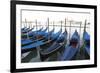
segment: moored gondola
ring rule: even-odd
[[[38,32],[42,30],[43,28],[38,29],[40,30],[34,30],[36,31],[31,30],[27,32],[25,30],[25,33],[21,34],[21,38],[23,39],[27,39],[27,37],[30,38]]]
[[[21,27],[21,31],[27,30],[27,27],[23,27],[22,29]]]
[[[21,30],[21,33],[24,34],[29,32],[33,30],[34,30],[34,26],[33,28],[27,28],[23,30]]]
[[[37,47],[44,44],[46,41],[49,41],[47,40],[37,40],[32,43],[28,45],[24,46],[21,48],[21,52],[23,53],[33,50],[35,48],[36,50],[36,46]],[[48,36],[50,36],[50,34],[52,34],[54,31],[54,29],[52,30],[48,33],[49,35]]]
[[[61,49],[62,49],[63,45],[65,44],[67,39],[66,40],[67,36],[67,31],[65,31],[65,32],[60,35],[62,36],[59,36],[59,37],[51,46],[44,50],[41,50],[40,53],[40,57],[43,62],[46,58],[47,58],[51,56],[51,55],[55,53]]]
[[[77,31],[75,31],[71,38],[69,45],[66,45],[64,50],[62,54],[58,57],[58,60],[62,61],[66,60],[70,60],[74,59],[74,57],[78,51],[79,47],[79,36]]]
[[[30,38],[33,37],[35,36],[33,35],[35,35],[39,32],[43,30],[43,27],[38,30],[32,31],[27,34]]]
[[[33,40],[29,38],[27,39],[22,39],[21,42],[21,46],[29,45],[30,44],[36,41],[36,40],[40,40],[39,39]],[[48,28],[44,29],[45,30],[38,32],[41,33],[42,36],[45,32],[46,34],[47,29]],[[37,36],[39,36],[38,34]]]
[[[83,41],[85,45],[83,46],[85,46],[84,48],[85,52],[89,55],[87,56],[90,56],[90,35],[85,31],[84,30],[83,37]]]

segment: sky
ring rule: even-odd
[[[39,27],[37,27],[39,30],[42,26],[44,29],[47,25],[48,27],[48,21],[49,23],[49,30],[52,30],[54,26],[55,30],[55,32],[59,31],[61,27],[61,22],[62,20],[62,25],[63,27],[62,28],[64,32],[65,26],[64,28],[65,24],[65,18],[66,20],[66,26],[70,26],[71,23],[71,26],[79,26],[77,27],[73,27],[69,28],[71,27],[66,27],[67,31],[72,35],[76,29],[79,33],[80,34],[81,32],[81,37],[84,29],[84,28],[81,28],[80,30],[80,23],[82,27],[84,27],[85,23],[85,21],[86,19],[88,24],[90,20],[90,14],[88,13],[83,13],[73,12],[67,11],[65,12],[61,11],[63,12],[58,11],[54,12],[55,11],[50,11],[36,10],[32,9],[34,10],[22,10],[22,27],[27,26],[27,27],[32,26],[30,27],[35,26],[36,27],[36,22],[37,20],[37,26]],[[90,32],[89,29],[90,28],[88,28],[86,29],[88,33]],[[89,25],[85,26],[87,27],[89,27]],[[55,25],[59,25],[60,26],[55,26]],[[36,30],[36,28],[35,29],[33,30]],[[71,21],[73,22],[70,22]]]

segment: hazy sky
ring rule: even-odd
[[[85,20],[87,20],[87,23],[90,22],[90,14],[88,13],[82,13],[70,12],[72,13],[68,12],[57,12],[47,11],[43,11],[39,10],[41,11],[35,11],[37,10],[33,11],[35,10],[28,11],[24,10],[22,12],[22,22],[26,22],[24,21],[29,22],[31,21],[32,22],[31,25],[34,26],[35,25],[36,26],[36,23],[35,23],[37,19],[38,24],[37,25],[43,25],[41,26],[45,28],[46,25],[47,27],[47,20],[49,17],[49,25],[53,25],[53,21],[54,23],[54,25],[59,25],[61,26],[61,21],[63,21],[62,26],[65,25],[65,17],[66,19],[66,26],[69,26],[70,24],[71,23],[67,22],[72,20],[78,22],[82,22],[82,27],[83,27],[84,27]],[[80,28],[72,27],[71,30],[71,36],[76,29],[77,29],[77,30],[80,34]],[[55,27],[55,32],[59,31],[61,27],[56,27],[58,26]],[[74,26],[80,26],[80,23],[77,24],[73,23],[71,25]],[[82,29],[81,30],[81,36],[83,32],[83,28],[82,28]],[[49,31],[50,30],[54,27],[50,26],[49,29],[50,27]],[[22,23],[22,28],[24,25],[25,24],[27,23],[24,23]],[[67,27],[67,28],[68,33],[70,28],[68,27]],[[28,23],[27,24],[27,26],[31,24]],[[42,27],[39,26],[38,28],[38,29]],[[86,30],[89,32],[89,29]],[[65,28],[64,26],[63,29]]]

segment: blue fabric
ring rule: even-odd
[[[54,30],[53,28],[50,32],[45,33],[44,37],[47,39],[50,38],[51,35],[53,34]]]
[[[76,40],[74,41],[78,40],[77,41],[79,40],[79,36],[77,31],[76,29],[73,35],[72,34],[71,40]]]
[[[85,49],[89,56],[90,54],[90,35],[85,31],[84,30],[83,37],[85,44]]]
[[[43,28],[40,29],[35,31],[31,31],[31,32],[27,34],[30,36],[38,35],[36,34],[41,31]]]
[[[63,54],[60,59],[61,60],[68,60],[72,59],[72,58],[76,53],[78,49],[79,48],[73,48],[72,46],[69,46],[65,47],[65,50]]]
[[[58,43],[63,42],[65,40],[67,40],[67,31],[66,31],[61,34],[61,35],[57,40]]]
[[[75,55],[78,50],[78,47],[76,48],[72,47],[72,45],[68,44],[70,45],[66,45],[65,48],[64,52],[59,58],[59,60],[68,60],[72,59],[74,55]],[[70,42],[74,40],[77,42],[79,42],[79,36],[77,31],[75,31],[72,36]],[[78,44],[76,45],[78,46]]]
[[[61,42],[62,42],[67,39],[67,32],[66,31],[62,33],[58,38],[56,42],[60,43]]]
[[[54,44],[52,45],[48,48],[42,52],[42,54],[44,53],[48,53],[47,54],[56,50],[60,48],[62,45],[58,44],[63,42],[64,42],[64,41],[67,35],[67,34],[64,33],[66,32],[62,33],[60,37],[58,38],[56,42],[52,43]],[[61,42],[61,40],[62,40],[62,41]],[[58,41],[60,42],[57,42]],[[65,38],[64,38],[64,37],[65,37]]]
[[[48,28],[47,28],[42,31],[37,32],[37,35],[45,35]]]
[[[34,42],[34,43],[38,41],[39,40],[34,37],[38,35],[39,34],[33,34],[36,35],[32,37],[36,39],[29,41],[31,40],[26,40],[22,41],[22,44],[27,44],[33,42]],[[45,32],[47,29],[46,27],[46,29]]]
[[[27,45],[21,48],[23,49],[21,50],[26,49],[30,49],[35,48],[43,44],[45,42],[41,41],[38,41],[29,45]]]
[[[64,36],[60,37],[57,41],[59,43],[64,41]]]
[[[83,34],[83,39],[86,40],[90,40],[90,36],[85,30]]]
[[[24,39],[26,40],[21,40],[21,44],[24,45],[22,44],[27,44],[33,42],[33,41],[29,39]]]
[[[47,53],[48,55],[48,53],[53,51],[59,49],[60,45],[57,43],[54,44],[44,51],[42,52],[43,54]]]
[[[51,39],[54,40],[58,38],[62,31],[61,29],[60,31],[54,34],[52,34]]]

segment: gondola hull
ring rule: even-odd
[[[90,55],[90,36],[85,30],[83,34],[83,40],[85,45],[85,49],[84,47],[86,53],[87,53],[89,57]]]
[[[64,34],[61,36],[60,37],[57,41],[52,44],[54,45],[52,45],[48,48],[44,50],[40,51],[40,57],[43,62],[44,60],[52,55],[57,52],[61,50],[59,49],[63,49],[61,48],[63,47],[65,42],[65,38],[67,37],[67,32],[64,36]]]
[[[79,36],[77,31],[75,31],[71,38],[70,43],[68,44],[66,44],[65,48],[62,54],[60,54],[60,57],[59,55],[58,60],[63,61],[68,60],[72,60],[77,53],[79,49]]]

